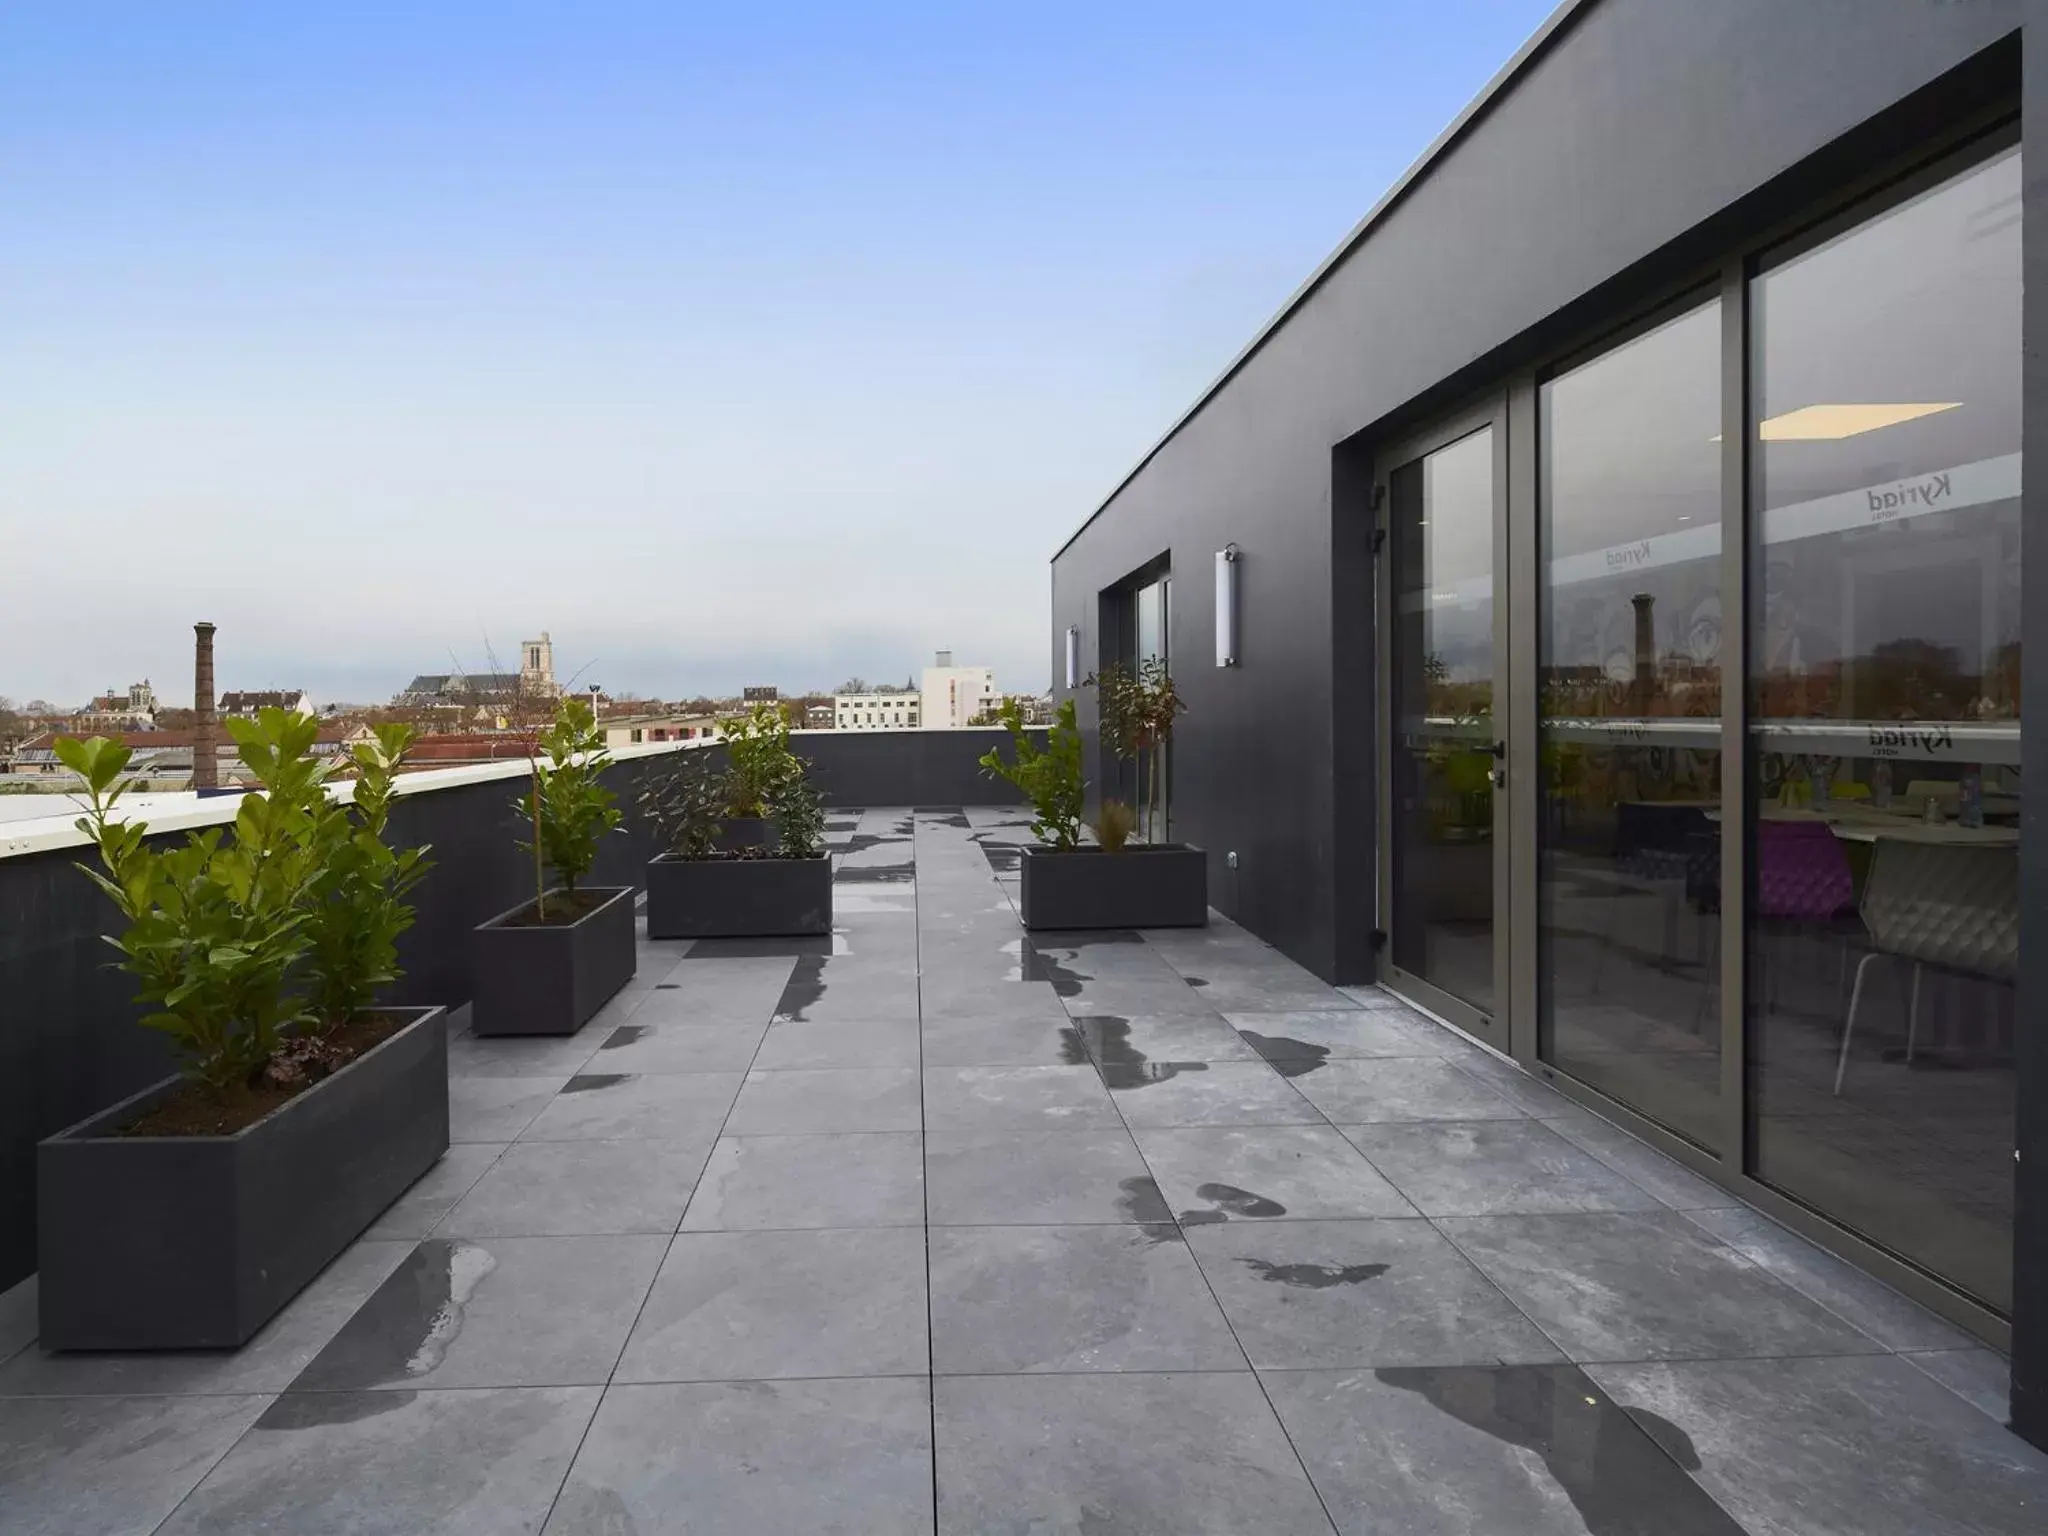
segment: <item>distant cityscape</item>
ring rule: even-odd
[[[417,673],[384,703],[319,702],[303,688],[220,691],[209,720],[197,708],[166,706],[149,679],[108,690],[73,708],[35,697],[19,703],[0,694],[0,794],[63,792],[73,779],[56,758],[55,743],[63,736],[119,737],[132,751],[130,777],[138,791],[172,792],[247,782],[232,736],[220,722],[279,707],[320,721],[315,752],[342,755],[381,723],[403,720],[419,731],[409,766],[420,769],[525,757],[532,734],[566,694],[588,698],[613,749],[714,737],[719,721],[764,705],[779,711],[792,729],[859,731],[941,729],[995,725],[1005,702],[1015,701],[1027,724],[1047,721],[1051,702],[1042,695],[1000,692],[992,667],[956,664],[952,650],[936,650],[930,663],[897,684],[850,677],[833,689],[788,690],[773,684],[748,685],[738,695],[658,699],[557,677],[553,638],[545,631],[520,645],[517,670]],[[195,698],[213,691],[213,627],[200,625],[195,656]],[[194,776],[195,744],[205,734],[213,742],[214,772]]]

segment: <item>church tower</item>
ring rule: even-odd
[[[522,642],[520,678],[521,693],[531,696],[554,697],[559,695],[561,690],[555,680],[551,638],[544,630],[539,638]]]

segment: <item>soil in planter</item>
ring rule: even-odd
[[[599,892],[579,891],[572,895],[552,894],[547,898],[544,918],[536,914],[535,905],[531,902],[501,922],[501,927],[569,926],[618,895],[617,889]]]
[[[319,1037],[295,1036],[286,1039],[256,1082],[223,1089],[188,1081],[142,1116],[119,1129],[122,1136],[229,1136],[247,1127],[392,1036],[416,1017],[410,1013],[365,1013]]]
[[[714,849],[704,854],[675,854],[671,856],[680,862],[795,861],[772,846]],[[828,858],[826,853],[802,856],[805,860]]]

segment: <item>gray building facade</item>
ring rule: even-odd
[[[2020,0],[1578,0],[1562,7],[1058,552],[1052,564],[1053,673],[1092,731],[1094,667],[1165,653],[1187,707],[1171,755],[1174,833],[1208,850],[1214,905],[1331,981],[1380,980],[2013,1355],[2013,1427],[2048,1445],[2048,1041],[2038,1023],[2048,947],[2048,834],[2020,776],[2048,728],[2048,676],[2020,670],[2027,630],[2021,539],[2046,491],[2020,477],[2026,446],[2048,452],[2048,273],[2048,224],[2048,16]],[[1097,796],[1121,774],[1093,748]]]

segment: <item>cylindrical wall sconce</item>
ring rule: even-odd
[[[1215,580],[1216,666],[1231,667],[1238,664],[1237,635],[1238,631],[1239,565],[1241,550],[1232,542],[1215,554]]]
[[[1064,662],[1065,688],[1072,689],[1078,687],[1080,682],[1080,629],[1076,626],[1069,626],[1064,633]]]

